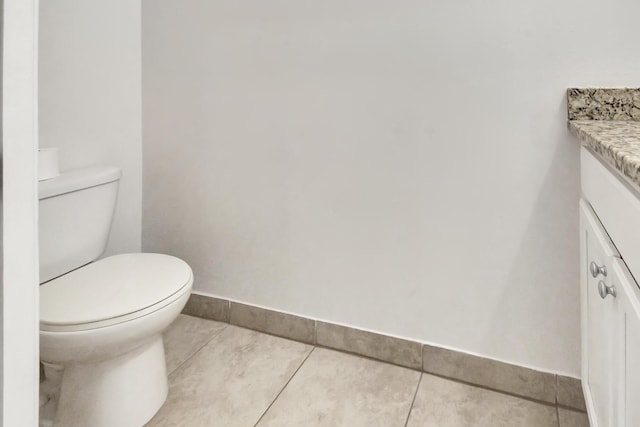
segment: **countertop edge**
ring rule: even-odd
[[[581,142],[585,146],[591,149],[596,155],[633,185],[636,189],[640,190],[640,131],[640,126],[638,122],[620,121],[568,120],[567,127]],[[637,139],[637,143],[632,145],[628,140],[630,138]],[[628,133],[623,132],[627,128],[632,128]]]

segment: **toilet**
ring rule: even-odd
[[[168,388],[162,333],[176,318],[189,298],[193,282],[192,270],[184,261],[169,255],[150,253],[130,253],[111,256],[97,260],[105,250],[114,213],[121,171],[115,167],[92,167],[65,172],[54,178],[39,182],[40,268],[40,356],[47,378],[59,377],[59,390],[56,395],[57,410],[47,423],[57,427],[140,427],[150,420],[166,400]]]

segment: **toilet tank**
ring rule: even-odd
[[[40,284],[84,265],[98,258],[105,250],[111,226],[117,198],[118,184],[121,174],[120,168],[109,166],[98,166],[67,171],[55,178],[39,182],[39,238]]]

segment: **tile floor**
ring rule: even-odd
[[[222,323],[181,315],[165,334],[165,341],[170,391],[166,403],[147,426],[222,427],[311,426],[454,427],[474,426],[589,427],[585,413],[565,410],[477,387],[472,386],[392,365],[276,337]]]

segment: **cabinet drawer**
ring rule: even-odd
[[[581,147],[581,181],[583,196],[588,200],[613,241],[617,249],[631,271],[640,276],[640,194],[629,184],[625,182],[605,166],[590,152],[586,148]]]

